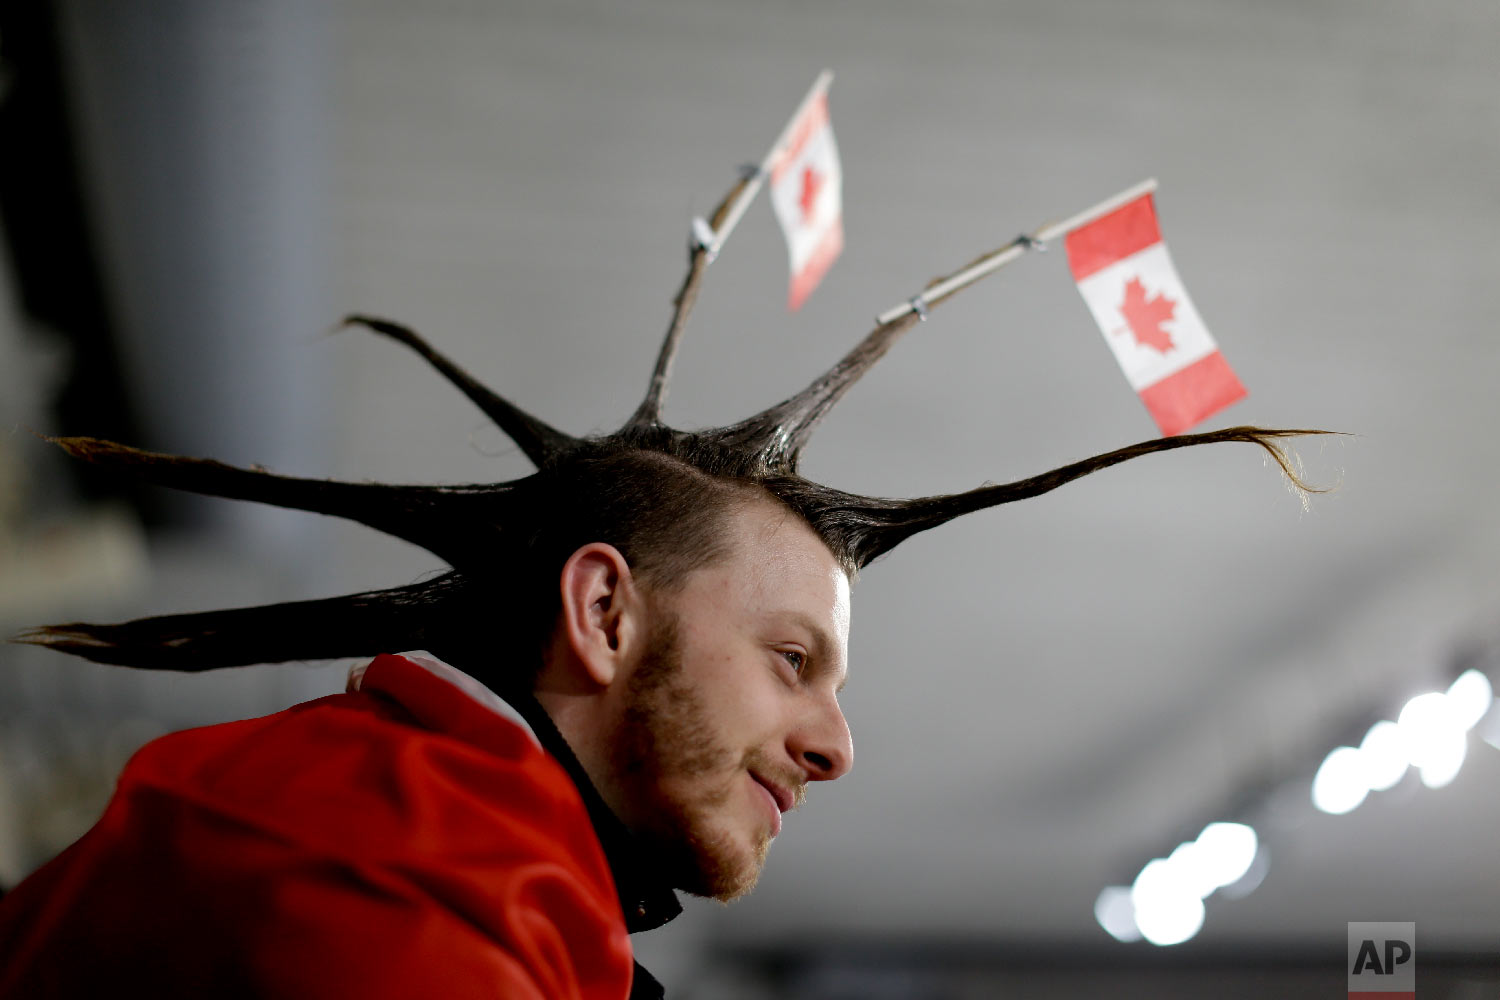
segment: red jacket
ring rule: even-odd
[[[609,864],[574,780],[485,688],[450,667],[418,657],[382,656],[351,676],[351,692],[308,702],[272,716],[174,733],[148,744],[129,761],[104,816],[84,837],[0,900],[0,998],[132,996],[326,998],[625,998],[632,988],[632,952]]]

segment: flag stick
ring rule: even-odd
[[[1022,235],[999,249],[986,254],[955,274],[931,284],[912,300],[881,313],[876,319],[877,324],[886,324],[910,312],[921,311],[1016,259],[1034,246],[1045,244],[1156,189],[1158,182],[1153,178],[1142,182],[1060,222],[1048,223],[1030,234]]]
[[[818,77],[773,145],[759,168],[742,176],[720,202],[708,220],[694,219],[688,271],[673,303],[674,311],[654,368],[646,396],[626,426],[648,426],[659,421],[674,361],[688,317],[695,303],[705,270],[718,254],[723,244],[762,186],[776,159],[792,139],[794,126],[813,102],[826,93],[833,78],[833,71],[825,69]]]
[[[705,271],[715,255],[706,241],[696,235],[690,245],[688,269],[681,286],[673,300],[673,313],[655,364],[645,397],[626,426],[643,427],[659,422],[673,363],[681,341],[687,318],[695,304]],[[750,181],[749,177],[741,177],[722,199],[708,222],[695,218],[695,232],[705,227],[711,229],[725,217],[731,206],[741,195]]]
[[[819,75],[767,153],[756,172],[738,193],[721,223],[716,226],[708,249],[712,255],[716,255],[761,188],[779,156],[792,140],[795,126],[812,104],[827,93],[833,78],[833,72],[825,68]]]

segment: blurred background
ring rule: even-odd
[[[820,68],[836,70],[829,106],[843,161],[846,250],[805,307],[787,314],[785,247],[763,196],[712,265],[677,366],[665,419],[684,428],[731,422],[799,389],[932,276],[1153,175],[1162,227],[1186,287],[1251,395],[1206,424],[1322,427],[1352,434],[1297,445],[1309,479],[1338,489],[1305,505],[1255,449],[1232,445],[1147,458],[915,538],[867,570],[856,589],[847,708],[858,766],[790,818],[756,894],[729,907],[690,901],[685,917],[636,943],[673,996],[806,997],[1329,996],[1343,991],[1347,921],[1416,921],[1422,997],[1494,997],[1500,989],[1500,722],[1488,692],[1500,680],[1499,343],[1500,9],[1492,0],[1205,0],[799,3],[56,0],[6,5],[0,17],[0,630],[314,597],[405,583],[436,568],[423,550],[312,515],[144,491],[73,468],[31,432],[87,434],[305,476],[413,482],[497,481],[528,473],[526,459],[452,389],[396,345],[333,324],[354,310],[404,321],[519,405],[572,433],[613,430],[640,400],[683,268],[690,216],[709,212],[745,163],[759,160]],[[1096,331],[1058,248],[1021,260],[934,311],[833,412],[806,454],[807,475],[867,495],[918,496],[1022,477],[1157,433]],[[342,688],[347,662],[156,677],[0,646],[0,884],[11,885],[88,828],[128,754],[156,733],[265,712]]]

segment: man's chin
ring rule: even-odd
[[[709,838],[693,838],[678,855],[672,873],[675,887],[695,895],[727,903],[748,894],[755,886],[764,866],[770,842],[769,836],[761,835],[751,846],[722,835]]]
[[[734,868],[721,868],[712,873],[711,877],[703,880],[699,887],[685,889],[693,894],[714,899],[723,903],[729,903],[750,893],[757,884],[763,865],[759,863],[738,866]]]

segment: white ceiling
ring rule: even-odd
[[[836,70],[830,103],[843,163],[847,250],[801,313],[785,314],[785,255],[767,204],[755,206],[711,270],[678,363],[666,419],[683,427],[727,423],[799,389],[869,329],[872,316],[985,250],[1154,175],[1163,230],[1195,302],[1251,396],[1210,422],[1330,428],[1353,435],[1299,446],[1309,479],[1339,488],[1304,507],[1254,448],[1223,446],[1142,459],[1021,504],[975,515],[910,541],[867,571],[856,589],[848,709],[858,765],[790,821],[756,895],[674,934],[741,940],[866,931],[1101,943],[1092,900],[1274,776],[1301,778],[1266,828],[1271,872],[1249,899],[1211,904],[1201,942],[1342,941],[1348,919],[1417,920],[1426,947],[1487,948],[1500,936],[1500,752],[1474,740],[1466,769],[1448,789],[1403,788],[1340,818],[1315,815],[1302,797],[1310,770],[1361,713],[1393,710],[1448,669],[1458,643],[1500,636],[1497,397],[1500,188],[1500,8],[1488,0],[1397,0],[757,4],[654,1],[648,3],[348,4],[331,17],[334,308],[405,320],[517,403],[571,432],[613,429],[639,401],[682,269],[689,216],[711,209],[743,162],[757,160],[819,68]],[[808,452],[804,472],[840,488],[881,495],[924,495],[1025,476],[1156,433],[1098,335],[1059,254],[1030,255],[936,310],[830,416]],[[286,471],[400,481],[490,481],[524,474],[526,463],[450,389],[393,346],[351,334],[319,342],[298,330],[293,342],[335,370],[328,465]],[[429,567],[430,557],[350,528],[332,527],[336,557],[317,592],[398,583]]]

